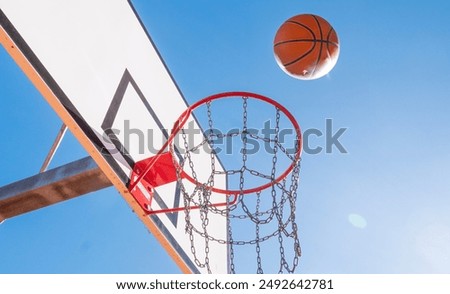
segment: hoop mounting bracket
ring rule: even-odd
[[[136,162],[132,172],[131,179],[129,187],[133,187],[130,191],[136,200],[148,215],[155,212],[151,208],[155,188],[165,184],[171,183],[177,180],[176,170],[173,161],[172,156],[170,152],[166,152],[155,156]],[[147,173],[137,182],[136,182],[145,171]]]
[[[169,152],[165,152],[149,158],[136,162],[132,172],[131,179],[129,187],[131,187],[130,192],[141,207],[148,215],[160,213],[166,213],[179,212],[185,210],[185,207],[178,207],[161,209],[155,210],[151,208],[154,194],[154,189],[165,184],[168,184],[177,181],[177,173],[176,168],[173,162],[172,154]],[[227,202],[215,203],[211,205],[218,207],[236,203],[237,199],[237,194],[233,194],[226,197],[231,197],[231,200]],[[192,206],[191,209],[199,209],[199,206]],[[183,178],[185,174],[182,172],[181,177]],[[141,175],[145,173],[143,177]]]

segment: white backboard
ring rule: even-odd
[[[125,0],[74,0],[70,1],[50,0],[29,1],[21,0],[0,0],[0,33],[1,43],[34,84],[111,181],[135,212],[184,272],[203,273],[207,270],[196,265],[191,254],[191,244],[185,232],[184,212],[148,216],[136,202],[127,187],[134,164],[138,161],[152,156],[162,144],[174,122],[187,106],[184,99],[130,2]],[[181,206],[183,202],[175,184],[171,183],[158,189],[153,202],[154,209]],[[227,246],[210,243],[211,270],[215,273],[228,273]],[[226,240],[226,219],[221,216],[211,216],[210,225],[216,235]],[[204,242],[200,238],[195,245],[200,253]],[[115,140],[109,138],[112,133]]]

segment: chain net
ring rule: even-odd
[[[230,273],[236,273],[238,268],[243,264],[259,273],[275,272],[280,273],[293,273],[298,265],[301,253],[296,216],[297,189],[299,184],[300,161],[298,149],[302,145],[296,143],[301,139],[297,133],[286,127],[287,120],[281,110],[272,104],[264,103],[266,110],[273,118],[262,123],[263,129],[259,132],[249,120],[258,120],[261,114],[257,105],[249,107],[250,97],[238,97],[233,101],[233,106],[226,104],[220,107],[220,111],[213,111],[213,105],[218,101],[206,102],[203,114],[196,114],[197,120],[200,116],[208,127],[196,141],[188,124],[179,130],[175,143],[168,146],[175,162],[178,184],[184,205],[185,229],[190,241],[192,255],[196,265],[212,273],[210,257],[211,242],[216,242],[228,247],[228,267]],[[226,219],[227,233],[218,237],[210,223],[211,215],[219,215]],[[215,121],[230,122],[230,118],[225,113],[224,108],[231,110],[230,115],[236,117],[240,112],[239,127],[219,131]],[[235,194],[218,195],[213,189],[222,184],[226,190],[234,190]],[[267,188],[246,194],[247,188],[270,182]],[[291,172],[281,180],[276,181],[281,173],[291,166]],[[199,154],[207,165],[197,166]],[[184,174],[189,174],[195,185],[185,179]],[[198,238],[202,238],[202,246],[198,246]],[[287,148],[287,139],[293,147]],[[222,153],[226,157],[231,160],[223,160]],[[224,152],[223,144],[229,149]],[[227,161],[233,162],[228,167]],[[217,117],[213,120],[213,112]],[[251,116],[249,109],[253,110]]]

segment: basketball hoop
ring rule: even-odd
[[[210,96],[195,103],[183,112],[176,122],[166,143],[156,155],[135,164],[129,188],[134,197],[148,214],[185,211],[186,230],[191,243],[191,251],[197,266],[206,268],[210,272],[208,251],[210,242],[217,242],[229,248],[230,272],[235,273],[234,261],[236,257],[235,247],[243,245],[255,245],[257,257],[257,273],[263,273],[263,263],[261,257],[261,250],[265,242],[276,242],[280,249],[280,263],[277,272],[294,272],[301,254],[295,218],[297,191],[299,182],[300,160],[302,145],[302,137],[300,127],[292,114],[284,107],[277,102],[265,96],[246,92],[228,92]],[[154,189],[172,181],[177,181],[184,207],[153,209],[152,204]],[[228,231],[226,238],[215,236],[208,231],[208,214],[218,214],[227,219]],[[204,238],[205,251],[200,258],[193,243],[196,238]],[[190,127],[199,120],[204,121],[207,128],[200,133],[193,132]],[[248,231],[237,232],[248,225],[256,231],[252,238]],[[288,254],[284,249],[288,242],[294,249]],[[192,210],[198,211],[199,219],[192,219]],[[287,262],[290,257],[293,263]],[[235,225],[240,222],[245,225]]]

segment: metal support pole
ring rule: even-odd
[[[63,123],[48,154],[39,172],[41,173],[46,171],[58,148],[67,130],[67,126]]]
[[[0,223],[4,220],[24,213],[32,211],[70,199],[111,186],[112,184],[96,164],[91,157],[87,157],[19,181],[0,187]]]

